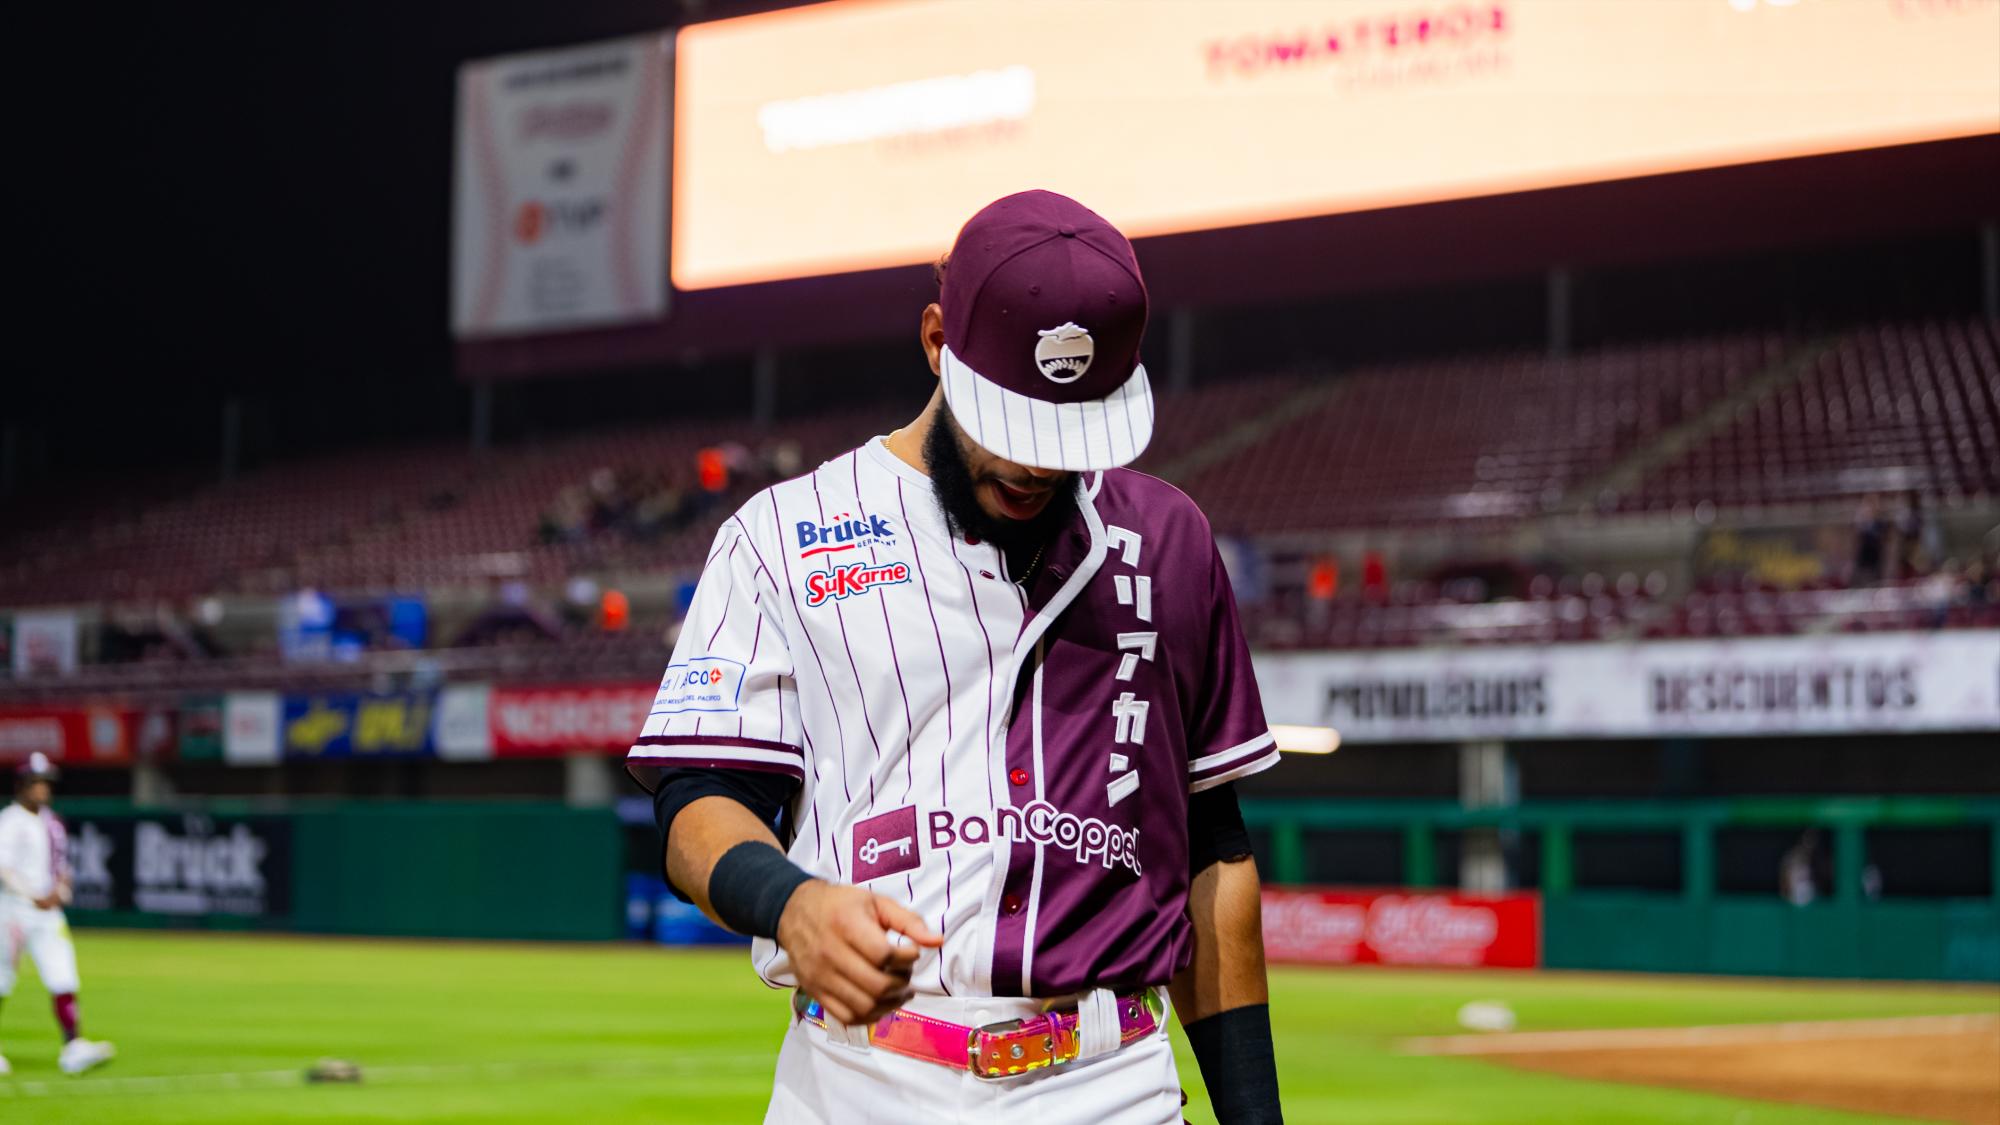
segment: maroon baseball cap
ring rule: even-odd
[[[60,777],[60,771],[44,752],[35,751],[15,768],[17,783],[22,784],[35,780],[55,781]]]
[[[1152,438],[1154,413],[1150,386],[1138,353],[1147,318],[1147,293],[1130,242],[1106,220],[1068,197],[1039,189],[1007,196],[983,208],[964,225],[949,256],[940,297],[945,338],[940,371],[944,395],[958,423],[978,445],[1005,459],[1038,468],[1080,471],[1117,467],[1137,459]]]

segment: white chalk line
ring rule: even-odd
[[[171,1075],[82,1077],[55,1081],[0,1080],[0,1099],[194,1093],[291,1088],[319,1085],[331,1086],[430,1083],[477,1079],[503,1081],[531,1078],[589,1078],[679,1076],[694,1072],[739,1071],[746,1074],[769,1069],[774,1059],[770,1054],[661,1059],[629,1059],[571,1063],[533,1063],[507,1062],[459,1064],[362,1066],[360,1083],[309,1083],[305,1067],[276,1070]]]
[[[1881,1018],[1676,1027],[1522,1032],[1413,1038],[1399,1044],[1403,1053],[1421,1055],[1486,1055],[1727,1045],[1756,1045],[1827,1040],[1895,1038],[1974,1032],[2000,1027],[2000,1016],[1980,1014]]]

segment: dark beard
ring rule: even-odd
[[[1032,551],[1051,541],[1076,515],[1078,474],[1070,473],[1066,486],[1059,486],[1041,511],[1027,521],[993,517],[980,506],[977,497],[977,484],[967,464],[962,443],[970,443],[941,398],[938,413],[924,444],[924,458],[942,514],[953,533],[995,543],[1011,556]]]

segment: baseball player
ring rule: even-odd
[[[65,1042],[57,1060],[64,1074],[79,1075],[111,1059],[116,1051],[110,1043],[86,1039],[80,1036],[77,1009],[78,976],[75,953],[62,907],[70,900],[71,882],[65,830],[49,806],[52,784],[59,772],[44,754],[37,752],[15,770],[15,801],[0,812],[0,1006],[12,992],[21,955],[32,956],[38,975],[51,996]],[[6,1059],[0,1055],[0,1074],[11,1073]]]
[[[1153,433],[1153,400],[1139,355],[1148,299],[1132,248],[1119,230],[1071,199],[1039,190],[1003,198],[972,217],[939,267],[940,299],[922,312],[920,339],[940,386],[911,424],[756,495],[721,527],[629,770],[654,792],[669,883],[720,923],[750,935],[757,974],[795,995],[766,1121],[1151,1125],[1180,1121],[1182,1098],[1164,1021],[1171,1009],[1184,1025],[1219,1117],[1227,1125],[1280,1121],[1260,932],[1259,883],[1231,782],[1277,763],[1227,578],[1203,513],[1174,487],[1129,469]]]

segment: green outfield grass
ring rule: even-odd
[[[86,1034],[116,1041],[120,1058],[95,1075],[71,1081],[58,1074],[47,999],[30,972],[0,1013],[0,1046],[15,1064],[13,1079],[0,1079],[0,1121],[221,1123],[282,1121],[617,1122],[760,1121],[786,1002],[753,979],[743,954],[618,945],[503,945],[90,931],[78,933]],[[1881,1120],[1820,1110],[1534,1075],[1482,1061],[1400,1055],[1394,1046],[1401,1037],[1454,1033],[1456,1009],[1470,999],[1511,1003],[1526,1030],[1988,1012],[2000,1007],[2000,991],[1972,989],[1550,974],[1284,970],[1274,973],[1273,1008],[1289,1122],[1719,1123],[1754,1125]],[[322,1055],[351,1059],[369,1070],[360,1086],[308,1087],[297,1076]],[[1211,1121],[1183,1050],[1192,1121]]]

